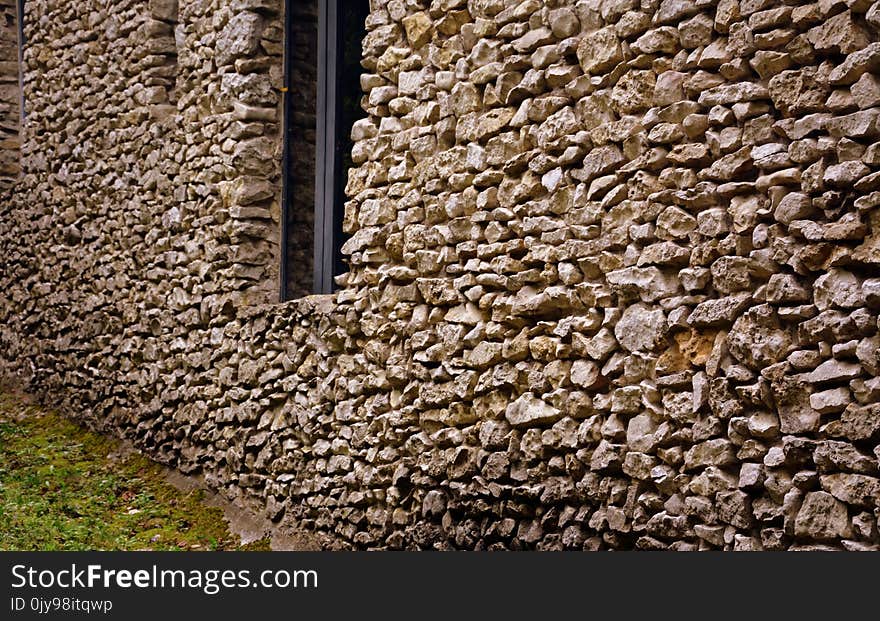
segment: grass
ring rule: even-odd
[[[0,550],[268,550],[268,539],[241,546],[239,537],[230,533],[221,509],[205,506],[202,490],[184,493],[166,482],[162,468],[138,453],[120,450],[120,442],[92,432],[65,418],[29,404],[18,397],[0,391]]]

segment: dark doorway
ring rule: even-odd
[[[282,299],[298,298],[308,292],[328,293],[334,290],[334,277],[346,271],[341,251],[345,238],[342,229],[345,196],[344,191],[351,162],[351,129],[354,122],[363,116],[360,85],[362,44],[366,31],[365,23],[369,13],[369,0],[287,0],[287,80],[288,86],[285,122],[285,181],[283,231]]]

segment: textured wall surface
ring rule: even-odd
[[[364,45],[365,118],[356,124],[345,222],[350,273],[337,294],[271,305],[277,287],[283,31],[277,0],[70,2],[28,0],[23,177],[0,202],[0,354],[4,374],[71,412],[126,436],[164,463],[205,476],[208,483],[284,524],[329,534],[328,544],[361,547],[657,549],[878,549],[880,505],[880,271],[880,3],[858,0],[784,4],[775,0],[404,0],[374,1]]]

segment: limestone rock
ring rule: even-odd
[[[850,537],[851,525],[846,505],[836,499],[828,492],[808,492],[797,515],[794,525],[794,534],[799,537],[821,540]]]
[[[696,219],[687,212],[678,207],[670,206],[665,209],[657,218],[657,233],[661,238],[670,239],[680,239],[685,237],[695,229],[697,225]]]
[[[872,73],[864,73],[851,87],[851,93],[855,102],[860,109],[872,108],[880,105],[880,77]]]
[[[265,22],[261,16],[256,13],[244,11],[235,15],[229,22],[220,34],[217,44],[217,53],[215,58],[218,65],[225,65],[237,58],[254,54],[258,49],[263,31],[265,27]]]
[[[815,211],[810,198],[805,194],[797,192],[787,194],[779,203],[774,212],[774,217],[777,221],[785,224],[789,224],[796,220],[808,219],[814,215]]]
[[[854,308],[864,305],[865,300],[861,290],[862,281],[850,272],[839,269],[832,269],[818,277],[814,284],[814,302],[819,310],[825,310],[833,307],[848,308]]]
[[[505,411],[505,419],[514,427],[528,427],[552,424],[563,417],[563,412],[544,401],[535,397],[532,393],[526,392],[510,404]]]
[[[851,396],[849,390],[844,387],[839,387],[811,394],[810,397],[810,406],[815,410],[821,414],[827,414],[831,413],[842,412],[851,400]]]
[[[433,22],[427,14],[423,12],[419,12],[405,17],[402,21],[407,38],[414,49],[418,49],[425,45],[431,40],[434,30]]]
[[[582,171],[578,175],[579,180],[586,182],[591,181],[596,178],[610,172],[626,160],[625,159],[619,147],[615,145],[607,145],[591,150],[584,158]]]
[[[813,383],[825,383],[851,380],[861,374],[861,366],[858,364],[835,360],[831,359],[824,362],[807,376],[807,380]]]
[[[687,321],[689,325],[700,328],[709,327],[719,327],[732,324],[751,300],[751,293],[743,292],[714,300],[708,300],[699,304],[690,315]]]
[[[656,77],[654,71],[630,71],[623,75],[612,90],[611,99],[613,106],[622,114],[630,114],[640,112],[650,108],[656,84]]]
[[[842,63],[834,67],[829,75],[829,81],[832,85],[851,84],[856,81],[866,72],[880,70],[880,42],[873,42],[861,49],[849,54]]]
[[[583,71],[588,74],[605,72],[623,61],[622,49],[619,41],[612,28],[605,28],[596,31],[584,37],[580,42],[577,49],[577,55]]]
[[[820,413],[812,408],[810,401],[811,392],[807,383],[791,377],[785,377],[771,382],[771,389],[780,421],[780,432],[787,434],[797,434],[814,432],[818,429],[821,418]]]
[[[628,307],[623,313],[615,328],[615,335],[620,345],[630,352],[647,352],[655,350],[663,343],[667,328],[666,317],[662,310],[658,309],[653,310],[643,304],[639,303]]]
[[[880,135],[880,127],[878,127],[878,116],[880,116],[880,109],[876,108],[868,109],[846,115],[838,116],[828,120],[825,124],[826,128],[831,135],[836,137],[859,138],[873,138]]]
[[[763,304],[750,309],[735,321],[727,337],[728,346],[732,355],[739,361],[753,369],[760,369],[784,359],[790,351],[793,341],[791,331],[782,328],[776,313],[769,305]]]
[[[611,443],[603,439],[599,444],[593,453],[590,462],[590,467],[591,471],[600,472],[612,472],[619,471],[623,463],[624,453],[624,446]]]
[[[851,402],[847,407],[841,417],[839,427],[839,437],[843,437],[853,441],[859,441],[875,439],[880,435],[880,404],[859,405]]]
[[[567,7],[563,7],[550,12],[549,18],[550,26],[554,35],[558,38],[563,39],[574,35],[580,30],[580,22],[575,11]]]
[[[707,441],[696,445],[687,451],[684,458],[684,462],[685,468],[689,470],[705,466],[717,466],[721,467],[730,465],[736,462],[735,451],[732,444],[726,439],[720,438]]]
[[[850,505],[868,508],[875,508],[880,502],[880,479],[862,474],[839,473],[821,476],[821,487],[835,498]]]
[[[694,4],[685,0],[662,0],[653,21],[658,24],[663,24],[677,22],[683,19],[691,16],[699,12],[699,8]]]
[[[599,367],[594,362],[587,360],[575,360],[572,364],[570,375],[571,380],[574,385],[582,388],[591,389],[595,388],[601,385],[604,379],[601,375]]]
[[[753,166],[753,162],[751,158],[751,149],[745,147],[735,152],[728,154],[716,160],[712,164],[704,173],[706,178],[721,181],[730,181],[741,175],[745,175]]]
[[[626,435],[627,446],[632,450],[648,453],[652,450],[655,445],[654,435],[657,430],[658,426],[650,414],[646,413],[642,413],[630,419],[627,426]]]
[[[632,45],[632,49],[638,53],[649,54],[662,52],[670,54],[674,54],[680,47],[680,40],[677,28],[667,26],[650,30],[638,38]]]
[[[809,302],[811,298],[810,292],[799,282],[797,278],[790,274],[783,274],[779,273],[771,276],[767,284],[766,297],[767,301],[772,304],[779,304],[800,303]]]
[[[608,282],[615,288],[622,290],[633,290],[645,302],[652,302],[663,297],[676,294],[678,288],[678,284],[675,278],[655,267],[632,267],[610,272],[606,275]]]
[[[847,54],[859,51],[871,43],[869,32],[857,22],[850,11],[845,11],[825,20],[822,24],[809,30],[808,37],[811,44],[819,51],[832,51]]]
[[[787,116],[794,116],[823,111],[829,92],[818,80],[815,69],[807,68],[799,70],[785,70],[769,79],[769,94],[776,106]]]
[[[709,89],[701,93],[698,100],[700,104],[705,106],[724,105],[730,105],[735,103],[766,99],[770,98],[770,94],[766,88],[750,82],[742,82],[740,83],[720,86]]]
[[[820,472],[833,472],[837,470],[867,474],[872,474],[877,472],[880,466],[874,458],[862,453],[849,443],[831,440],[826,440],[817,444],[812,458]]]
[[[715,289],[724,294],[729,294],[750,289],[751,281],[751,277],[749,271],[749,260],[744,257],[721,257],[711,264],[712,283]]]

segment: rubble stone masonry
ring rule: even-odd
[[[19,114],[11,51],[15,7],[0,1],[0,172],[19,178],[0,198],[0,368],[6,377],[70,413],[128,438],[156,459],[191,474],[286,526],[326,533],[335,545],[361,548],[716,549],[880,549],[880,497],[880,2],[864,0],[373,0],[364,47],[364,119],[356,123],[345,220],[348,273],[337,293],[278,304],[284,22],[278,0],[26,0],[21,176],[13,168]]]

